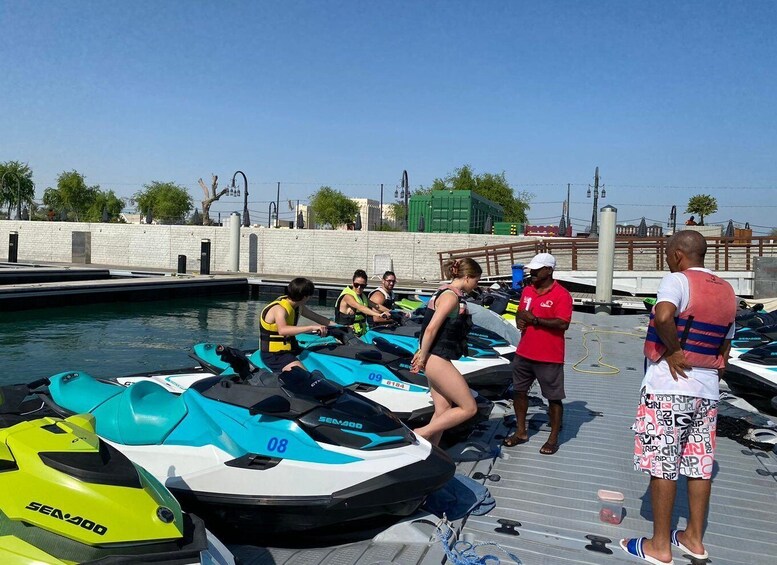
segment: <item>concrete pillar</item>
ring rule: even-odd
[[[239,272],[239,257],[240,237],[241,217],[239,213],[233,212],[230,216],[230,237],[229,260],[228,270],[232,272]]]
[[[614,261],[614,253],[617,213],[617,209],[610,204],[601,209],[599,225],[598,255],[597,262],[597,279],[595,299],[595,313],[608,315],[612,313],[612,296]]]

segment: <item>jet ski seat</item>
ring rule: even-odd
[[[85,373],[72,372],[68,373],[61,373],[50,378],[49,388],[52,397],[59,399],[61,403],[74,413],[85,413],[90,412],[123,391],[122,387],[97,380]]]
[[[111,440],[128,445],[154,445],[161,444],[188,412],[183,395],[177,395],[166,390],[162,386],[150,381],[140,381],[123,390],[120,395],[115,396],[97,408],[94,412],[97,424],[97,433]]]

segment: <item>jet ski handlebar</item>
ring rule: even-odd
[[[220,345],[219,344],[216,348],[217,355],[234,370],[241,380],[246,380],[250,378],[251,374],[251,364],[244,352],[236,348]]]

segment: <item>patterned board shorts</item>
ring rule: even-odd
[[[710,479],[712,474],[716,441],[717,401],[689,396],[668,394],[647,394],[643,388],[634,427],[635,434],[634,469],[662,479],[677,480],[681,474],[693,478]]]

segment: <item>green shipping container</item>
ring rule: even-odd
[[[496,235],[524,235],[524,224],[520,223],[508,222],[494,222],[492,233]]]
[[[420,231],[438,233],[487,233],[491,233],[488,223],[492,224],[503,221],[504,212],[501,206],[468,190],[435,190],[428,194],[413,195],[409,202],[409,230],[416,232]]]

